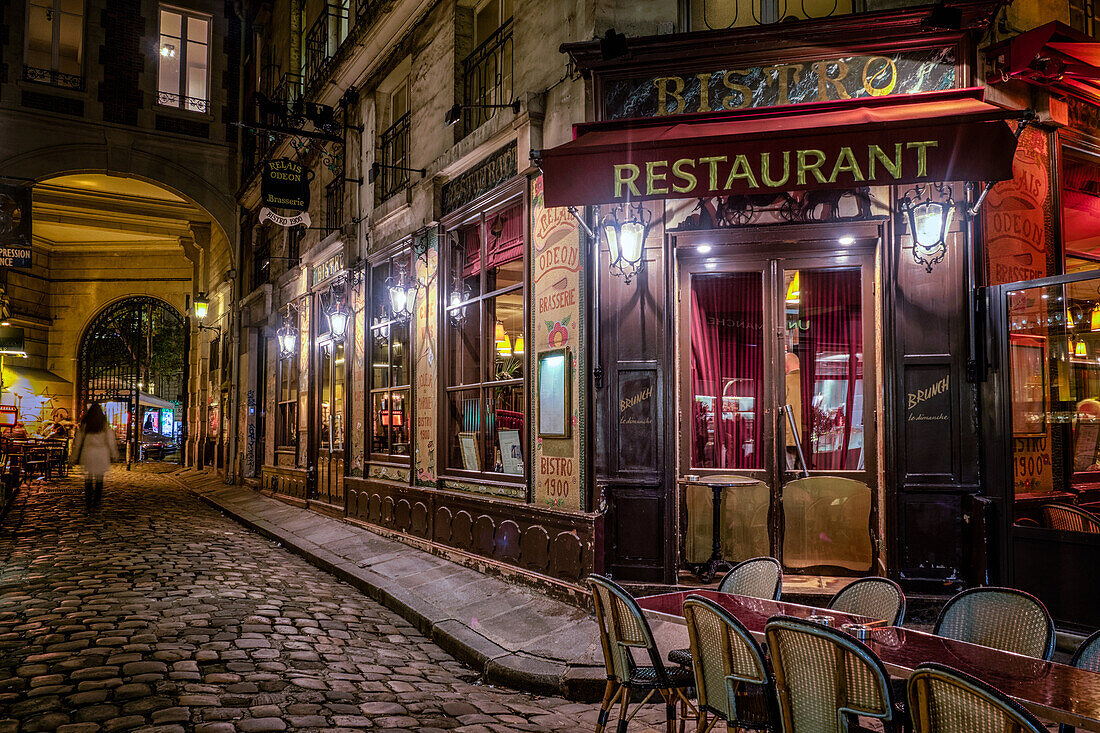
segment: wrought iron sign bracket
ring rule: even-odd
[[[981,191],[974,203],[964,211],[968,217],[975,217],[979,212],[980,208],[989,192],[996,182],[994,181],[985,181]],[[1024,111],[1019,120],[1015,132],[1015,138],[1018,141],[1028,125],[1035,122],[1038,118],[1036,113],[1032,108]]]

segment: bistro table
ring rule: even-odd
[[[739,488],[754,486],[760,483],[757,479],[738,476],[712,476],[701,478],[693,476],[684,482],[688,485],[708,486],[713,491],[712,516],[712,552],[710,557],[702,563],[692,566],[692,572],[704,582],[708,583],[712,581],[722,565],[728,570],[734,565],[730,562],[721,559],[720,525],[721,519],[721,502],[723,490],[730,487]]]
[[[864,641],[879,657],[892,675],[907,679],[918,665],[927,662],[937,662],[971,674],[1004,692],[1041,718],[1100,733],[1100,674],[1065,665],[941,637],[928,633],[878,623]],[[686,623],[683,617],[683,600],[691,595],[700,595],[715,601],[742,622],[754,637],[763,642],[765,624],[770,616],[781,615],[801,617],[817,614],[833,616],[837,627],[845,623],[868,623],[864,618],[818,608],[703,590],[696,590],[637,598],[638,606],[654,617],[680,624]]]

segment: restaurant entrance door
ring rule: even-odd
[[[875,416],[874,240],[859,242],[846,236],[839,241],[793,243],[784,250],[748,254],[739,245],[694,245],[680,251],[681,473],[691,476],[736,475],[756,479],[755,484],[724,490],[720,528],[723,559],[737,561],[760,555],[775,555],[790,572],[865,574],[873,569],[872,529],[877,507]],[[685,482],[687,529],[683,550],[687,566],[705,561],[711,550],[711,492],[698,484]]]
[[[344,503],[345,369],[345,347],[343,341],[326,336],[316,345],[316,403],[315,419],[317,424],[313,464],[316,468],[316,484],[314,500],[332,505],[342,511]]]

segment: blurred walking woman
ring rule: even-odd
[[[70,465],[80,463],[85,473],[85,495],[87,508],[90,510],[100,502],[103,489],[105,473],[109,470],[111,461],[118,458],[118,450],[113,430],[111,429],[101,405],[97,402],[92,404],[81,419],[69,459]]]

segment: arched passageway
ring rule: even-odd
[[[153,297],[137,296],[116,301],[98,313],[83,331],[78,352],[77,407],[81,414],[91,402],[102,403],[121,443],[127,443],[127,460],[163,459],[177,452],[182,442],[186,409],[185,375],[187,371],[188,336],[182,315],[168,303]]]

